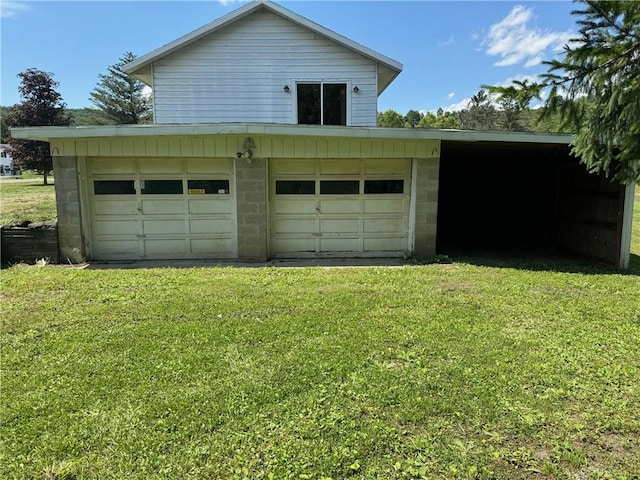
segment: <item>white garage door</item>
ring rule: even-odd
[[[87,160],[88,175],[87,192],[89,198],[92,238],[90,250],[94,259],[107,260],[142,259],[220,258],[236,258],[235,196],[233,192],[233,161],[225,159],[187,159],[151,158],[129,159],[94,158]]]
[[[271,252],[274,257],[336,256],[403,256],[407,253],[411,163],[409,159],[317,160],[283,160],[273,159],[270,164]]]

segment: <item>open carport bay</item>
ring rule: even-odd
[[[538,253],[550,250],[575,253],[617,265],[620,261],[625,199],[625,187],[608,181],[602,177],[588,174],[586,170],[571,153],[568,145],[549,143],[467,142],[443,141],[440,165],[437,238],[437,250],[439,254],[496,254],[505,252]]]

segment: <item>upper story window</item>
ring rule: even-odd
[[[297,98],[298,124],[327,125],[347,125],[347,85],[344,83],[297,83]]]

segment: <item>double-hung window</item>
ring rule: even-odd
[[[297,102],[298,124],[325,125],[347,125],[347,85],[344,83],[297,83]]]

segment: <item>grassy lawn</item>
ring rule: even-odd
[[[640,478],[640,197],[637,189],[631,270],[626,274],[578,263],[487,266],[468,260],[445,264],[359,268],[237,268],[81,269],[65,267],[15,266],[0,273],[1,330],[0,341],[0,478],[91,479],[205,478],[380,479],[450,478],[455,479],[636,479]],[[2,184],[3,216],[6,190]]]
[[[53,177],[48,178],[50,185],[45,186],[42,181],[42,177],[26,181],[0,180],[0,226],[19,221],[28,220],[36,222],[39,221],[56,221],[57,215],[55,201],[55,188],[53,184]]]
[[[17,266],[2,272],[2,378],[0,473],[1,478],[335,478],[605,478],[628,479],[640,476],[640,272],[626,275],[573,264],[563,271],[486,267],[465,263],[384,268],[240,268],[84,269]]]

